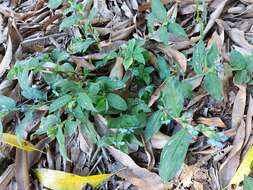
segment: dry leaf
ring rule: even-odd
[[[12,60],[12,41],[10,36],[9,35],[8,42],[6,52],[0,64],[0,77],[2,77],[6,70],[10,68],[10,64]]]
[[[96,187],[98,186],[110,177],[113,175],[111,174],[104,174],[89,176],[80,176],[73,174],[55,170],[52,170],[43,168],[41,169],[35,169],[34,171],[41,184],[46,187],[55,190],[82,190],[85,185],[88,184],[93,185],[91,186]]]
[[[123,78],[124,71],[123,66],[123,58],[119,57],[117,57],[115,64],[112,69],[109,76],[111,78],[116,78],[120,80]]]
[[[239,125],[240,124],[242,119],[243,119],[245,107],[246,105],[246,87],[242,85],[238,85],[236,86],[240,89],[239,90],[234,101],[232,113],[232,124],[231,122],[232,128],[236,129]]]
[[[246,146],[248,142],[249,138],[251,134],[252,129],[252,125],[253,109],[253,99],[251,95],[249,95],[249,103],[247,112],[246,121],[246,131],[244,143],[244,146]]]
[[[160,95],[161,92],[164,87],[165,82],[163,82],[154,92],[151,96],[151,97],[149,101],[148,106],[150,107],[159,99]]]
[[[223,128],[226,128],[226,126],[223,122],[219,117],[207,118],[203,117],[199,117],[198,119],[197,117],[197,123],[204,124],[210,126],[215,126]]]
[[[253,45],[249,44],[247,40],[245,38],[244,32],[239,30],[238,28],[234,28],[230,30],[228,34],[229,34],[230,38],[237,44],[243,48],[247,49],[251,51],[253,51]]]
[[[165,185],[162,181],[161,177],[156,174],[151,172],[144,168],[139,167],[131,158],[131,157],[121,151],[116,149],[112,147],[109,147],[108,149],[110,153],[116,160],[120,162],[125,166],[128,167],[124,170],[123,170],[116,174],[117,175],[122,178],[123,178],[137,187],[144,190],[163,190],[165,189]]]
[[[41,153],[41,150],[38,150],[34,145],[29,142],[25,140],[23,140],[21,139],[19,143],[18,140],[16,136],[11,134],[5,133],[4,132],[1,139],[0,137],[0,142],[2,142],[10,145],[20,149],[22,150],[29,151],[40,151]]]
[[[151,139],[151,143],[153,148],[158,149],[163,149],[163,148],[168,141],[170,137],[160,132],[157,132]]]
[[[253,153],[253,147],[251,147],[246,154],[241,163],[238,169],[237,170],[236,174],[235,174],[230,183],[231,184],[238,184],[243,181],[245,174],[247,177],[250,173],[252,169]]]

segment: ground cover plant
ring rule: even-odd
[[[0,4],[0,134],[1,147],[0,162],[0,188],[5,189],[38,189],[47,188],[55,190],[86,189],[208,189],[237,189],[252,190],[253,181],[251,177],[253,148],[252,131],[253,102],[252,97],[253,48],[252,33],[252,2],[248,0],[202,0],[172,1],[160,0],[144,1],[130,0],[126,1],[76,0],[7,1],[3,0]]]

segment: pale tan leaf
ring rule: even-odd
[[[243,48],[247,49],[251,51],[253,51],[253,45],[249,44],[249,42],[245,39],[245,35],[243,31],[242,31],[237,28],[233,28],[227,32],[230,32],[228,33],[231,39],[237,44]]]
[[[163,148],[168,141],[170,137],[160,132],[157,132],[151,139],[151,143],[153,148],[158,149],[163,149]]]
[[[165,190],[165,185],[162,181],[161,177],[159,176],[155,173],[151,172],[144,168],[142,168],[135,163],[131,158],[131,157],[121,151],[116,149],[112,147],[109,147],[108,149],[110,153],[116,160],[120,162],[125,166],[128,167],[124,170],[123,170],[116,174],[117,175],[122,178],[123,178],[137,187],[144,190],[155,190],[153,189],[160,190]]]
[[[120,80],[123,78],[124,71],[123,64],[123,58],[119,57],[117,57],[116,61],[110,73],[109,77],[112,78],[116,78]]]
[[[249,138],[251,134],[252,129],[252,125],[253,109],[253,99],[251,95],[249,95],[249,102],[246,118],[246,131],[244,143],[244,148],[247,145]]]
[[[197,123],[204,124],[210,126],[215,126],[223,128],[226,128],[226,126],[220,118],[218,117],[207,118],[203,117],[199,117],[198,119],[197,117]]]
[[[244,115],[244,112],[246,104],[246,87],[242,85],[237,85],[239,89],[239,90],[234,101],[232,113],[232,122],[231,125],[233,126],[231,127],[236,129],[238,127],[242,120]]]
[[[0,64],[0,77],[2,77],[6,70],[10,68],[10,64],[12,60],[12,41],[9,35],[8,41],[7,48],[4,56]]]

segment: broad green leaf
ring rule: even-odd
[[[33,110],[29,110],[25,113],[25,117],[22,120],[18,125],[16,128],[16,131],[15,132],[17,136],[18,140],[22,139],[25,129],[26,131],[27,126],[31,125],[31,123],[33,120]]]
[[[162,0],[152,0],[151,5],[152,13],[156,19],[163,23],[164,23],[168,20],[167,16],[167,12],[161,1]]]
[[[159,174],[163,179],[165,181],[169,181],[173,179],[173,178],[177,173],[180,169],[183,163],[186,156],[186,155],[190,141],[190,139],[189,141],[190,136],[186,128],[183,128],[178,132],[174,135],[172,137],[165,146],[162,151],[160,159]]]
[[[13,99],[6,96],[0,95],[0,111],[8,111],[12,110],[16,108],[16,103]]]
[[[177,23],[173,22],[171,23],[169,23],[168,26],[168,31],[178,36],[182,36],[187,38],[187,34],[182,26]]]
[[[154,31],[154,26],[153,26],[155,21],[155,17],[154,14],[151,13],[146,16],[147,21],[148,33],[153,33]]]
[[[134,60],[132,56],[128,56],[124,58],[123,65],[126,71],[132,64],[133,64]]]
[[[210,73],[212,72],[208,73],[205,77],[203,82],[204,84],[204,86],[208,93],[214,98],[218,100],[221,100],[222,98],[223,93],[223,89],[222,82],[216,73]]]
[[[160,99],[162,103],[165,108],[169,113],[171,115],[175,117],[179,117],[183,109],[184,101],[184,92],[183,92],[181,87],[181,83],[174,78],[168,78],[166,82],[163,90],[162,91],[162,95]]]
[[[96,105],[96,109],[100,112],[107,112],[109,108],[109,105],[107,100],[106,97],[101,97],[97,100]]]
[[[69,58],[69,54],[63,50],[56,48],[58,49],[55,49],[53,50],[51,55],[54,61],[56,61],[58,63],[62,61],[64,61],[68,59]]]
[[[127,104],[123,98],[116,94],[112,93],[108,93],[107,95],[107,99],[110,106],[118,110],[125,111],[127,110]]]
[[[67,152],[65,146],[65,137],[63,133],[62,128],[60,125],[57,129],[56,138],[59,145],[59,150],[61,155],[65,160],[70,161],[67,155]]]
[[[163,112],[164,111],[159,110],[157,111],[148,119],[145,131],[145,139],[147,140],[151,139],[156,132],[158,132],[162,124],[162,116],[164,115]]]
[[[244,84],[250,81],[251,78],[250,77],[247,70],[239,70],[241,71],[237,71],[234,76],[234,78],[235,82],[240,84]]]
[[[163,57],[159,56],[158,55],[156,62],[158,66],[160,78],[163,80],[167,78],[170,74],[170,70],[168,65],[166,61]]]
[[[168,44],[169,40],[168,31],[167,33],[167,28],[164,26],[160,27],[159,28],[156,32],[159,37],[160,41],[164,43],[166,46]]]
[[[93,39],[88,39],[84,40],[79,38],[74,38],[76,39],[71,40],[71,42],[69,46],[68,47],[69,51],[73,54],[78,53],[84,53],[89,47],[91,45],[95,42]]]
[[[240,70],[246,69],[247,65],[247,60],[245,58],[240,52],[234,50],[230,52],[229,57],[230,61],[229,63],[232,67],[237,69]]]
[[[102,174],[90,176],[80,176],[70,173],[66,173],[66,172],[48,169],[40,168],[42,169],[35,169],[34,171],[40,183],[44,186],[53,190],[82,190],[86,184],[89,184],[93,186],[93,187],[97,187],[98,186],[108,179],[108,178],[112,176],[112,174]]]
[[[232,179],[230,183],[231,185],[234,184],[238,184],[243,181],[245,175],[246,176],[250,174],[252,170],[253,158],[253,145],[248,151],[244,157],[240,165]]]
[[[24,97],[28,99],[41,100],[47,100],[47,96],[46,93],[43,92],[35,88],[30,87],[26,87],[22,89],[23,91],[21,93]]]
[[[66,17],[64,18],[60,25],[60,30],[64,29],[65,28],[69,28],[77,24],[78,24],[78,23],[82,18],[82,16],[78,15],[72,15],[68,17]]]
[[[55,9],[60,6],[63,2],[63,0],[49,0],[48,3],[48,7],[51,9]]]
[[[85,93],[83,92],[78,94],[77,100],[78,106],[79,104],[82,108],[87,110],[96,112],[96,109],[94,108],[91,98]]]
[[[106,91],[112,91],[121,89],[125,87],[125,83],[123,81],[115,79],[112,79],[108,77],[100,77],[96,79],[96,82],[98,82],[102,83]]]
[[[98,140],[97,139],[97,133],[94,126],[92,122],[90,122],[87,115],[85,117],[85,123],[84,121],[81,125],[81,132],[87,136],[90,141],[95,144],[96,144]]]
[[[253,178],[246,176],[244,177],[243,186],[243,190],[253,190]]]
[[[113,118],[109,119],[108,126],[110,128],[140,128],[144,127],[145,122],[145,118],[144,118],[140,115],[122,115],[122,116],[115,118]]]
[[[1,139],[0,137],[0,142],[2,142],[10,145],[20,149],[22,150],[29,151],[40,151],[41,153],[41,150],[38,150],[34,145],[29,142],[25,140],[22,140],[22,139],[18,141],[17,136],[11,134],[5,133],[4,132]]]
[[[38,135],[46,134],[48,130],[49,127],[52,127],[58,125],[56,124],[60,124],[61,120],[59,117],[60,116],[52,115],[48,115],[47,117],[43,117],[41,120],[40,127],[39,126],[38,130],[36,130],[35,134]]]
[[[71,101],[72,97],[70,95],[66,94],[67,95],[64,95],[55,100],[50,104],[49,111],[51,113],[55,111],[56,111],[64,106]]]
[[[205,68],[205,45],[203,41],[201,39],[196,45],[193,51],[192,59],[192,63],[194,70],[196,74],[202,74],[203,72],[204,66]]]
[[[219,57],[219,53],[218,48],[215,42],[214,44],[212,44],[211,48],[208,50],[207,55],[207,64],[210,69],[212,66],[216,66],[215,65],[218,61]]]

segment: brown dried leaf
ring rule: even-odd
[[[238,85],[236,86],[240,89],[239,90],[234,101],[232,113],[232,124],[231,122],[232,128],[236,129],[238,127],[242,120],[244,115],[244,112],[246,104],[246,87],[242,85]]]
[[[8,41],[7,48],[4,56],[0,64],[0,77],[2,77],[6,70],[10,68],[10,64],[12,60],[12,41],[10,36],[9,35]]]
[[[218,117],[207,118],[203,117],[199,117],[198,119],[197,117],[197,123],[204,124],[210,126],[215,126],[223,128],[226,128],[226,126],[220,118]]]
[[[164,86],[165,83],[163,82],[154,92],[151,96],[150,100],[148,104],[149,108],[150,107],[159,99],[161,91],[163,90]]]
[[[152,137],[151,141],[152,147],[156,149],[163,149],[163,148],[168,141],[170,137],[160,132],[158,132]]]
[[[79,67],[81,67],[87,69],[91,71],[95,70],[96,68],[95,66],[87,61],[86,60],[84,57],[72,56],[71,57],[72,61],[76,63],[75,64]]]
[[[166,188],[165,184],[162,181],[161,177],[159,176],[155,173],[151,172],[144,168],[139,167],[131,158],[131,157],[124,153],[112,147],[109,147],[108,149],[110,153],[114,158],[125,166],[128,167],[124,170],[123,170],[118,173],[115,174],[122,178],[123,178],[137,187],[141,189],[150,190],[155,190],[153,189],[160,190],[165,190]]]
[[[229,33],[230,38],[237,44],[243,48],[247,49],[251,51],[253,51],[253,45],[249,44],[249,42],[245,39],[245,35],[243,31],[242,31],[237,28],[232,28],[234,29],[229,30],[228,35]]]
[[[117,57],[116,61],[110,73],[109,77],[112,78],[116,78],[120,80],[123,78],[124,71],[123,64],[123,58],[121,57]]]
[[[253,109],[253,99],[251,95],[249,95],[249,103],[247,112],[246,121],[246,131],[244,143],[244,148],[247,145],[249,138],[251,134],[252,129],[252,125]]]

